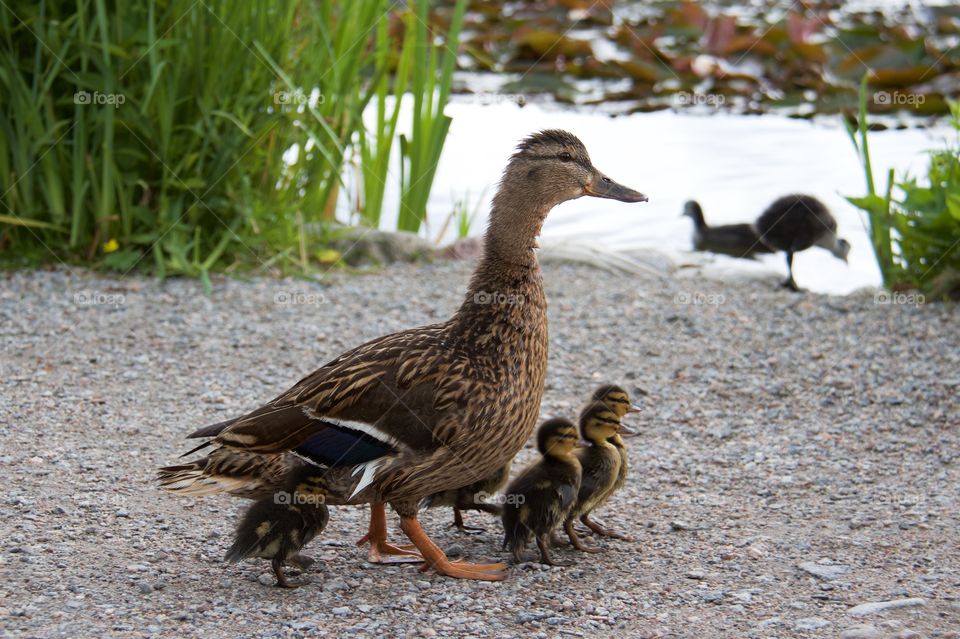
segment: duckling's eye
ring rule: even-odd
[[[562,161],[567,162],[572,160],[572,156],[569,152],[563,151],[558,156]]]

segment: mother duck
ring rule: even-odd
[[[548,343],[546,302],[536,253],[536,238],[549,211],[560,203],[586,195],[628,202],[646,202],[646,196],[615,182],[594,167],[582,142],[563,130],[546,130],[523,139],[510,159],[493,200],[482,256],[473,274],[461,306],[449,320],[384,336],[352,349],[303,378],[289,390],[249,414],[199,430],[192,436],[213,438],[199,447],[216,446],[210,456],[229,457],[230,448],[243,457],[253,454],[268,460],[291,453],[317,468],[336,488],[328,503],[371,503],[371,522],[366,539],[381,553],[418,555],[439,574],[458,578],[498,580],[505,578],[505,564],[470,564],[451,561],[423,530],[416,516],[422,499],[439,491],[457,488],[492,474],[512,459],[528,439],[537,421],[544,388]],[[201,461],[175,481],[168,474],[166,487],[179,491],[191,483],[217,483],[210,470],[218,466]],[[419,553],[386,543],[385,502],[400,515],[402,530]],[[237,488],[228,482],[224,493]]]

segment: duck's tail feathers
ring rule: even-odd
[[[283,486],[287,471],[298,462],[285,455],[261,455],[222,448],[218,448],[208,456],[194,462],[160,468],[158,472],[158,481],[162,489],[182,495],[199,496],[226,493],[244,497],[255,498],[272,492]]]

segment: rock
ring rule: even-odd
[[[849,566],[838,564],[824,564],[812,562],[805,562],[798,564],[798,568],[820,579],[829,580],[834,580],[851,572]]]
[[[331,610],[332,614],[339,616],[347,616],[351,614],[351,608],[347,606],[342,606],[340,607],[336,607]]]
[[[706,603],[720,603],[723,599],[726,591],[720,590],[711,590],[699,593],[702,600]]]
[[[142,594],[149,594],[153,592],[154,588],[148,583],[144,581],[139,581],[135,584]]]
[[[701,580],[705,579],[705,572],[700,570],[693,570],[686,573],[686,578],[696,580]]]
[[[840,639],[881,639],[882,634],[876,627],[869,625],[857,625],[849,628],[841,633]]]
[[[528,623],[541,620],[547,617],[549,615],[544,612],[521,612],[517,614],[516,619],[518,623]]]
[[[267,573],[262,573],[257,577],[257,581],[261,584],[265,586],[270,586],[275,584],[275,578],[273,574]]]
[[[817,617],[812,617],[808,618],[802,618],[795,621],[794,628],[801,631],[815,631],[829,626],[831,622],[825,619]]]
[[[692,527],[686,522],[681,520],[674,520],[670,522],[670,526],[671,530],[676,531],[683,531],[688,530]]]
[[[847,614],[854,616],[866,616],[887,610],[911,607],[922,606],[927,602],[921,598],[906,598],[901,599],[877,602],[873,602],[861,604],[848,609]]]
[[[327,581],[323,584],[322,589],[326,592],[335,592],[345,590],[349,588],[348,584],[344,581],[340,579],[334,579]]]
[[[457,544],[453,544],[446,549],[445,552],[448,557],[461,557],[465,554],[465,550],[461,545]]]

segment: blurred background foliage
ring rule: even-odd
[[[405,227],[416,232],[449,122],[443,111],[454,59],[457,25],[427,24],[428,0],[397,8],[386,0],[245,2],[175,0],[129,3],[104,0],[52,1],[0,6],[0,179],[0,247],[7,262],[80,261],[123,271],[142,266],[160,275],[183,274],[206,278],[211,270],[246,266],[308,269],[315,249],[309,230],[334,219],[345,164],[357,147],[388,155],[395,126],[363,136],[363,112],[373,99],[384,110],[392,97],[409,87],[423,98],[411,128],[418,134],[405,150]],[[372,224],[378,219],[387,167],[383,162],[365,176],[367,201],[359,204]],[[451,17],[462,19],[463,2]]]
[[[856,128],[872,113],[871,129],[890,125],[892,116],[911,126],[949,111],[948,100],[960,87],[960,6],[908,3],[880,12],[865,3],[759,0],[754,3],[615,0],[412,0],[400,3],[383,0],[187,1],[45,0],[0,5],[0,261],[15,266],[60,260],[116,270],[208,277],[211,271],[310,272],[313,266],[340,262],[332,240],[343,230],[337,221],[379,228],[389,182],[398,193],[397,230],[421,232],[436,169],[451,122],[444,109],[451,94],[483,91],[524,101],[540,99],[599,107],[614,113],[707,107],[741,113],[779,112],[796,118],[844,112]],[[903,265],[936,262],[930,230],[957,233],[945,217],[934,228],[898,217],[897,210],[952,211],[954,190],[926,194],[926,181],[898,180],[882,224],[890,228],[899,265],[887,283],[921,280]],[[956,148],[935,156],[927,179],[955,185]],[[444,226],[466,236],[477,213],[461,201]],[[858,106],[858,83],[867,68],[868,99]]]

